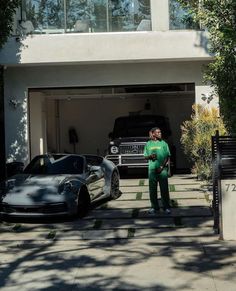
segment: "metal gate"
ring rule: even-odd
[[[212,204],[214,219],[214,228],[216,233],[220,233],[221,225],[220,219],[221,215],[221,180],[233,179],[236,178],[236,137],[230,136],[219,136],[219,132],[217,131],[215,136],[212,137],[212,150],[213,172],[213,204]]]

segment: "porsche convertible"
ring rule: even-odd
[[[13,176],[0,184],[0,214],[12,217],[16,216],[23,217],[57,216],[62,215],[73,216],[77,215],[81,217],[85,216],[89,209],[91,203],[104,198],[116,199],[120,196],[119,185],[119,173],[115,165],[111,162],[100,156],[88,155],[64,154],[46,154],[37,156],[26,166],[22,173]]]

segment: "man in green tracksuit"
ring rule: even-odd
[[[168,214],[170,213],[170,203],[168,181],[168,167],[170,155],[170,151],[167,143],[162,139],[161,130],[158,128],[153,128],[150,132],[150,139],[145,146],[144,152],[144,156],[149,162],[148,174],[149,178],[149,191],[151,206],[152,207],[149,211],[150,214],[157,212],[159,209],[159,205],[157,197],[157,186],[159,181],[162,202],[164,211]]]

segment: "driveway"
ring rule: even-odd
[[[173,207],[171,216],[163,213],[151,216],[146,213],[149,207],[148,190],[148,181],[144,179],[121,179],[121,186],[122,196],[115,201],[106,201],[91,210],[88,216],[82,220],[48,223],[17,223],[1,222],[0,235],[1,245],[0,286],[1,290],[56,290],[205,290],[235,290],[236,282],[236,244],[219,241],[213,230],[213,220],[210,204],[209,194],[203,191],[199,182],[190,175],[179,175],[169,178],[170,192]]]

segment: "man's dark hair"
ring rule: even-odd
[[[152,133],[156,130],[160,130],[160,128],[158,127],[154,127],[150,130]]]

